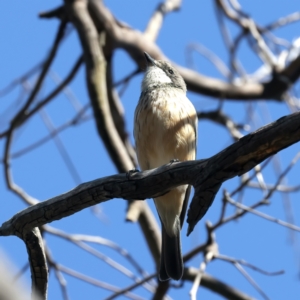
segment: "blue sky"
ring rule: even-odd
[[[29,194],[41,201],[48,199],[74,188],[77,184],[117,173],[98,137],[93,119],[62,132],[60,137],[80,177],[80,182],[73,179],[53,140],[22,156],[11,161],[14,181]],[[267,271],[285,270],[285,274],[280,276],[268,276],[249,270],[251,275],[270,299],[298,299],[300,294],[299,269],[299,233],[292,233],[284,228],[253,215],[248,215],[217,230],[216,237],[221,254],[245,260]],[[45,58],[52,44],[58,25],[58,20],[40,20],[37,13],[60,6],[61,1],[33,1],[1,1],[0,23],[1,33],[1,65],[0,90],[17,77]],[[181,10],[167,16],[157,41],[158,45],[169,58],[178,64],[187,66],[186,47],[191,43],[200,43],[215,53],[227,64],[228,55],[218,27],[212,1],[195,1],[184,1]],[[99,206],[100,218],[95,217],[90,208],[70,217],[50,224],[69,233],[96,235],[112,240],[130,252],[148,273],[154,272],[154,265],[138,224],[125,223],[126,202],[119,198]],[[56,261],[75,270],[122,288],[133,283],[130,279],[73,245],[56,237],[46,234],[47,242]],[[143,32],[158,1],[113,1],[105,1],[116,17]],[[239,1],[245,12],[250,14],[261,26],[300,9],[295,1],[267,1]],[[198,159],[210,157],[232,143],[232,139],[225,129],[208,121],[199,121]],[[187,228],[186,223],[182,232],[182,247],[184,253],[206,240],[205,221],[216,222],[220,213],[222,189],[233,190],[240,181],[237,177],[224,184],[207,214],[187,239],[185,235]],[[263,298],[232,265],[221,261],[214,261],[206,267],[209,274],[258,299]],[[76,32],[72,29],[69,35],[62,44],[51,70],[61,78],[66,76],[81,52]],[[50,133],[38,113],[16,133],[12,149],[13,154]],[[272,101],[252,102],[255,122],[250,123],[251,131],[290,112],[285,104]],[[0,174],[0,224],[27,206],[21,200],[6,189],[3,170]],[[74,107],[64,95],[61,95],[44,108],[56,128],[77,114]],[[103,299],[111,293],[66,275],[70,299]],[[142,74],[133,79],[122,97],[122,103],[125,109],[127,130],[132,139],[133,113],[139,96]],[[0,237],[0,247],[18,268],[23,267],[27,260],[26,250],[22,241],[15,237]],[[5,129],[17,106],[20,87],[0,99],[0,132]],[[113,60],[116,82],[135,69],[135,65],[123,50],[117,50]],[[75,96],[77,105],[82,106],[89,102],[84,79],[84,68],[82,67],[69,87]],[[245,122],[250,104],[225,100],[224,111],[237,122]],[[252,73],[261,65],[261,61],[250,51],[247,42],[242,42],[238,56],[248,73]],[[284,205],[289,201],[277,192],[268,206],[262,207],[261,211],[280,219],[286,220]],[[218,100],[189,92],[188,96],[198,110],[208,111],[218,106]],[[196,70],[206,75],[223,78],[212,64],[198,54],[193,53]],[[299,36],[300,23],[296,23],[275,31],[276,35],[291,41]],[[286,167],[299,150],[299,143],[279,153],[282,170]],[[135,272],[130,264],[116,252],[103,246],[94,247]],[[51,271],[49,286],[49,299],[63,299],[58,284]],[[170,296],[174,299],[187,299],[191,284],[187,281],[182,289],[170,289]],[[300,224],[298,212],[300,208],[299,192],[290,195],[289,199],[294,213],[295,224]],[[244,203],[249,205],[262,197],[262,192],[248,189],[244,196]],[[46,82],[39,95],[40,100],[56,86],[51,76],[47,76]],[[290,185],[299,184],[299,165],[289,173],[287,181]],[[217,295],[201,287],[198,292],[199,299],[222,299]],[[274,164],[270,163],[264,174],[266,182],[274,183]],[[151,294],[141,287],[133,291],[146,299],[151,299]],[[203,258],[201,254],[187,264],[198,268]],[[28,270],[22,277],[30,287],[30,275]],[[229,21],[229,27],[235,35],[238,29]],[[0,150],[3,154],[4,141],[0,140]],[[147,200],[153,209],[152,200]],[[28,82],[33,84],[35,76]]]

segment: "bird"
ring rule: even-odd
[[[186,96],[187,91],[185,82],[179,73],[169,62],[153,59],[148,53],[144,52],[147,64],[141,87],[141,94],[135,110],[134,119],[134,134],[137,156],[141,170],[146,170],[153,169],[177,160],[182,161],[195,160],[196,156],[197,134],[197,128],[198,124],[197,113],[193,105]],[[162,232],[161,261],[160,259],[159,281],[166,281],[171,278],[175,280],[180,280],[183,274],[184,267],[183,262],[181,248],[180,232],[184,221],[191,188],[189,185],[182,185],[173,189],[161,196],[154,198],[155,205],[161,222]]]

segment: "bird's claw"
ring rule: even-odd
[[[176,162],[179,162],[179,159],[175,158],[175,159],[170,160],[170,163],[171,165]]]
[[[135,174],[133,173],[141,172],[139,170],[135,168],[136,169],[129,170],[126,174],[127,179],[130,180],[131,175]]]

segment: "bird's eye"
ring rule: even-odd
[[[168,69],[169,74],[174,74],[174,71],[172,69]]]

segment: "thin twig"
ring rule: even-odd
[[[81,124],[84,122],[91,120],[94,117],[90,115],[86,116],[83,116],[90,107],[90,103],[87,103],[73,118],[60,126],[56,128],[48,135],[35,142],[30,145],[23,148],[11,154],[11,159],[17,158],[29,152],[42,145],[53,138],[54,136],[71,127],[72,126],[76,126]]]
[[[46,232],[73,242],[88,242],[97,244],[108,247],[116,251],[117,252],[126,259],[127,259],[130,264],[142,275],[145,276],[147,275],[135,259],[130,254],[127,250],[121,247],[114,242],[99,236],[95,236],[76,234],[69,234],[60,230],[59,230],[48,225],[44,227]]]
[[[83,62],[83,57],[81,54],[80,56],[75,63],[69,74],[67,76],[51,93],[46,97],[42,100],[38,102],[34,108],[28,112],[28,114],[23,118],[23,122],[29,118],[38,111],[62,91],[73,79],[74,78]]]
[[[0,90],[0,97],[1,97],[5,95],[18,85],[23,83],[24,80],[28,80],[28,78],[35,74],[45,63],[45,61],[42,61],[37,64],[25,73],[19,77],[15,79],[5,87],[4,88]]]
[[[269,298],[263,291],[250,275],[249,275],[239,263],[236,262],[232,264],[241,272],[241,273],[250,283],[263,297],[264,299],[269,300],[270,300]]]
[[[153,273],[155,274],[150,275],[147,277],[136,282],[136,283],[129,286],[125,288],[120,290],[107,298],[104,299],[106,300],[111,300],[116,298],[121,295],[123,295],[128,292],[140,286],[157,276],[157,273]]]
[[[237,259],[232,258],[224,255],[218,254],[214,256],[216,257],[215,258],[226,261],[232,263],[238,263],[246,266],[262,274],[269,276],[276,276],[284,274],[284,270],[277,271],[273,272],[269,272],[264,270],[249,263],[243,260]]]
[[[230,71],[227,67],[226,65],[218,56],[203,45],[201,44],[192,43],[188,45],[187,44],[186,50],[188,63],[191,67],[192,64],[193,66],[192,51],[196,51],[197,52],[210,61],[223,76],[228,79],[230,76]]]
[[[76,168],[62,141],[59,136],[55,133],[56,129],[53,124],[50,118],[44,109],[40,109],[39,112],[43,121],[51,135],[58,150],[68,170],[76,185],[81,184],[82,180],[79,173]]]
[[[95,286],[102,288],[106,290],[114,292],[118,292],[120,289],[117,287],[102,281],[97,280],[93,278],[83,274],[72,269],[64,266],[60,264],[57,264],[57,268],[62,272],[67,274],[73,277],[77,278]],[[123,295],[126,297],[133,300],[144,300],[144,298],[142,298],[132,293],[128,292],[127,292]]]
[[[247,206],[237,202],[233,200],[229,197],[228,198],[227,196],[226,201],[244,211],[246,211],[256,215],[260,217],[275,223],[293,230],[300,232],[300,227],[273,217],[266,214],[258,211]]]

